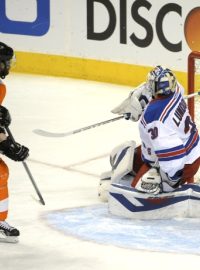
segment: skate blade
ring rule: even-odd
[[[7,236],[2,232],[0,230],[0,243],[18,243],[19,240],[17,236]]]

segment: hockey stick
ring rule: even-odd
[[[74,131],[65,132],[61,133],[57,133],[46,131],[41,129],[37,129],[33,130],[34,133],[41,136],[48,137],[64,137],[68,136],[73,135],[80,132],[93,128],[110,123],[121,119],[125,117],[124,116],[120,116],[115,118],[114,118],[101,122],[88,126],[74,130]],[[184,96],[185,99],[188,99],[194,97],[198,95],[200,95],[200,91]]]
[[[45,202],[37,186],[31,173],[28,167],[28,166],[25,161],[22,161],[23,167],[24,165],[25,170],[27,173],[30,179],[37,194],[42,205],[45,205]],[[6,129],[7,133],[12,141],[15,146],[16,144],[16,143],[12,134],[9,128],[8,127],[4,128]]]
[[[193,98],[194,97],[200,95],[200,91],[197,92],[184,96],[185,99]]]
[[[33,131],[35,134],[47,137],[64,137],[78,133],[83,131],[97,127],[103,125],[119,120],[124,118],[124,116],[120,116],[115,118],[114,118],[101,122],[88,126],[77,129],[76,130],[62,133],[58,133],[50,132],[44,130],[38,129],[33,130]]]

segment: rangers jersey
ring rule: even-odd
[[[185,101],[183,96],[184,90],[180,84],[177,84],[176,91],[171,95],[161,98],[157,98],[150,101],[140,118],[139,125],[140,137],[142,141],[142,157],[145,162],[151,165],[158,163],[162,171],[163,171],[170,177],[172,181],[176,182],[185,164],[192,164],[200,155],[200,143],[198,131],[190,115]]]

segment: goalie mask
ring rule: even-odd
[[[12,65],[15,60],[15,57],[13,49],[5,44],[1,42],[0,43],[0,76],[3,80],[9,73],[9,71]]]
[[[152,91],[152,95],[154,96],[159,94],[160,95],[169,95],[175,91],[177,82],[176,78],[170,69],[162,67],[163,66],[156,66],[148,75],[148,82],[150,87]]]

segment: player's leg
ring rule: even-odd
[[[9,225],[5,220],[7,219],[8,211],[8,201],[9,197],[8,190],[8,183],[9,171],[7,166],[4,161],[0,159],[0,241],[7,242],[17,242],[18,239],[17,238],[19,235],[19,231],[15,228]]]
[[[0,159],[0,221],[2,221],[6,220],[8,213],[8,183],[9,171],[7,166],[4,161]]]

